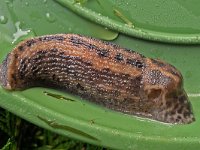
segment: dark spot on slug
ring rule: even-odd
[[[136,60],[134,59],[127,59],[126,62],[127,64],[131,64],[131,65],[135,66],[135,64]]]
[[[174,71],[174,69],[170,69],[168,66],[167,71],[170,72],[172,75],[182,78],[179,74],[178,72]]]
[[[33,71],[37,69],[37,66],[35,64],[31,69],[31,71]]]
[[[151,59],[151,62],[157,66],[160,67],[165,67],[166,65],[166,64],[160,61],[155,59]]]
[[[135,64],[137,68],[143,68],[144,66],[142,62],[138,61],[136,61],[136,64]]]
[[[60,52],[59,55],[64,55],[64,52]]]
[[[115,49],[119,49],[120,47],[120,46],[114,43],[105,41],[100,41],[104,43],[103,44],[110,46],[111,46]],[[99,40],[98,39],[98,41],[99,41]]]
[[[24,45],[23,47],[22,45],[18,47],[19,51],[23,51],[24,49]]]
[[[36,68],[36,69],[32,71],[33,76],[36,76],[38,74],[39,68]]]
[[[175,115],[176,113],[173,109],[170,113],[170,115]]]
[[[189,104],[184,107],[191,113],[191,108],[190,110],[191,104]]]
[[[52,76],[53,81],[54,80],[56,79],[56,75],[54,73]]]
[[[117,61],[121,61],[125,58],[123,58],[123,54],[121,53],[117,53],[115,57],[115,58]]]
[[[24,62],[27,61],[27,57],[23,57],[25,58],[21,59],[20,63],[21,65],[26,63]]]
[[[98,49],[97,52],[98,55],[102,57],[108,57],[109,55],[109,51],[105,49]]]
[[[93,66],[92,62],[88,61],[84,61],[84,65],[85,64],[88,66]]]
[[[15,74],[12,74],[12,78],[16,83],[17,79],[17,78]]]
[[[27,47],[28,46],[29,47],[36,43],[37,42],[33,39],[29,40],[26,42]]]
[[[72,36],[71,38],[70,36],[70,41],[72,44],[76,46],[83,45],[85,42],[79,38],[74,36]]]
[[[179,106],[179,104],[177,102],[174,106],[174,110],[177,110]]]
[[[120,46],[114,43],[110,43],[107,45],[111,45],[114,49],[119,49],[120,47]],[[106,43],[108,43],[107,41]]]
[[[98,48],[94,45],[86,42],[81,45],[90,50],[98,50]]]
[[[122,77],[127,78],[131,77],[130,76],[129,74],[122,74]]]
[[[84,87],[80,84],[79,83],[76,85],[77,89],[84,91]]]
[[[103,68],[102,71],[103,73],[107,73],[112,72],[109,68]]]
[[[124,49],[125,51],[130,53],[133,52],[131,49],[125,48]]]
[[[183,115],[185,117],[189,116],[190,114],[190,112],[184,112]]]
[[[178,99],[180,103],[184,103],[184,102],[186,98],[183,94],[182,96],[178,97]]]
[[[18,54],[16,54],[14,55],[16,59],[18,58]]]
[[[180,114],[181,114],[184,108],[185,107],[180,107],[177,112]]]
[[[21,69],[22,73],[23,72],[26,70],[27,66],[27,64],[23,64],[22,66],[23,66]]]
[[[179,115],[177,118],[180,120],[182,117]]]
[[[143,67],[143,63],[138,60],[134,59],[129,59],[129,57],[126,61],[127,64],[132,64],[130,65],[134,66],[138,68],[142,68]]]
[[[37,52],[37,55],[42,55],[40,54],[44,55],[47,54],[48,51],[44,50],[41,50]]]
[[[58,52],[58,49],[57,48],[53,48],[49,50],[53,53],[56,52],[54,53]]]
[[[24,73],[21,71],[19,71],[19,79],[23,80],[24,78]]]
[[[168,108],[172,106],[172,102],[170,101],[168,101],[167,100],[166,105]]]

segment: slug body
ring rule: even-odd
[[[194,119],[190,103],[186,94],[183,88],[182,76],[176,68],[171,65],[159,60],[147,58],[136,52],[126,49],[114,44],[79,35],[71,34],[57,34],[38,37],[21,42],[12,52],[8,54],[0,67],[0,82],[3,87],[8,90],[20,90],[35,86],[49,86],[64,89],[96,103],[111,109],[125,113],[149,118],[169,123],[191,123]]]

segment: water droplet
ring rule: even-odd
[[[200,37],[198,36],[196,36],[196,41],[199,41],[200,39]]]
[[[47,0],[43,0],[43,3],[47,3]]]
[[[20,22],[19,21],[15,23],[16,31],[13,35],[13,39],[12,44],[13,44],[17,41],[22,40],[29,37],[34,37],[35,35],[35,33],[31,30],[30,29],[26,30],[22,30],[20,27]]]
[[[0,23],[2,24],[6,24],[8,20],[8,18],[4,16],[0,16]]]
[[[133,7],[137,8],[137,5],[135,4],[133,4]]]
[[[29,2],[25,2],[25,5],[28,6],[29,6]]]
[[[54,15],[50,13],[46,13],[46,17],[49,23],[50,22],[52,22],[50,23],[55,22],[56,19]]]
[[[70,27],[68,29],[70,33],[72,30],[72,28]]]

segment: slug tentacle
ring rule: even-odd
[[[126,49],[114,44],[79,35],[71,34],[57,34],[38,37],[21,42],[6,58],[0,67],[0,83],[5,89],[12,90],[19,90],[35,86],[48,86],[61,88],[78,95],[91,101],[111,109],[125,113],[149,118],[170,123],[189,123],[195,120],[192,111],[187,95],[183,90],[182,77],[179,71],[171,65],[159,60],[150,59],[136,52]]]

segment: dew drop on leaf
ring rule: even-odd
[[[6,24],[8,20],[9,19],[5,16],[0,16],[0,24]]]

